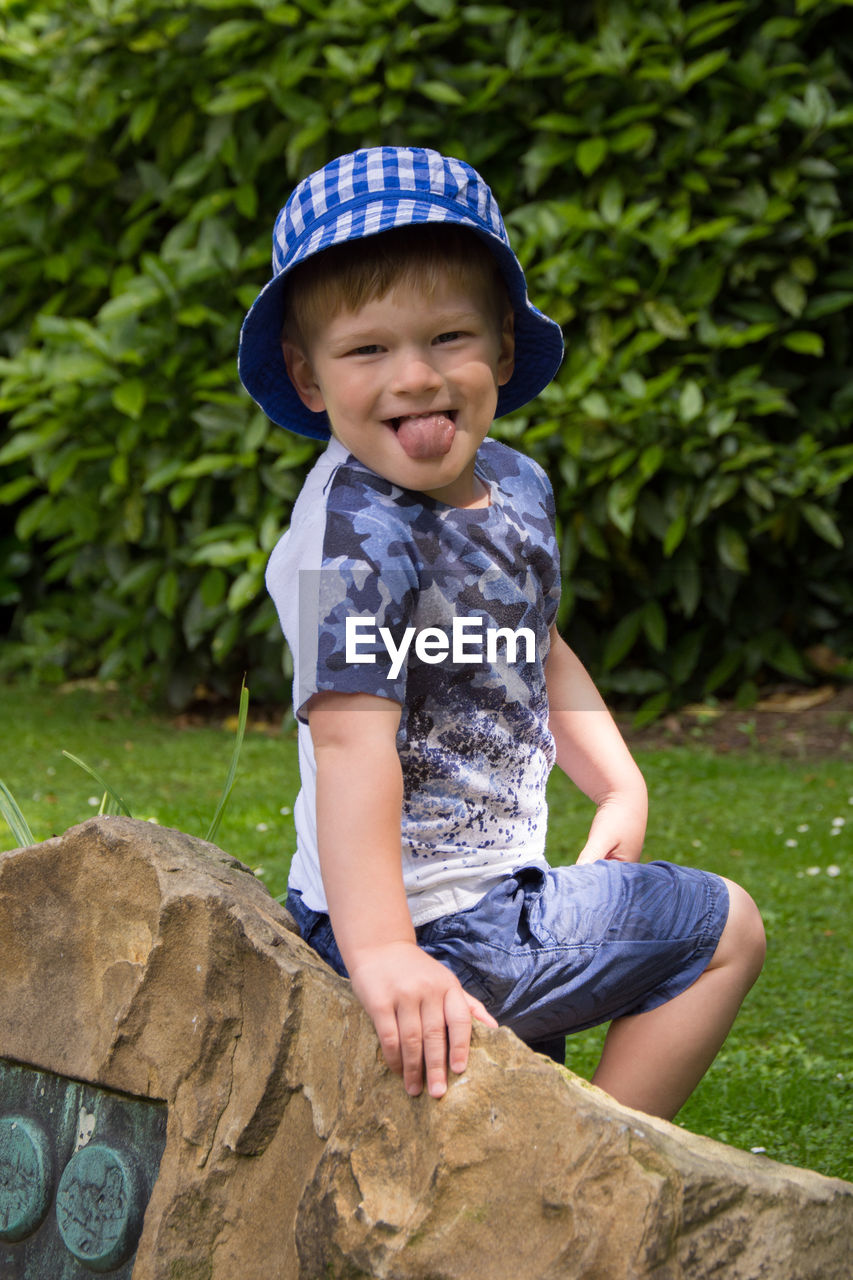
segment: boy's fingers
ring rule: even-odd
[[[385,1063],[391,1071],[397,1074],[402,1074],[403,1066],[397,1019],[393,1010],[372,1013],[374,1024],[379,1040]]]
[[[446,1022],[449,1047],[449,1068],[456,1074],[461,1074],[467,1066],[471,1035],[471,1026],[472,1010],[467,997],[462,988],[448,990],[445,997],[443,1014]]]
[[[476,1020],[493,1029],[497,1029],[499,1025],[497,1021],[481,1002],[474,997],[465,993],[466,1000],[471,1013]]]
[[[450,1027],[445,1021],[445,1002],[439,997],[426,1001],[422,1007],[423,1055],[426,1071],[427,1092],[433,1097],[443,1097],[447,1087],[447,1033]]]
[[[608,856],[608,849],[604,846],[592,842],[588,842],[577,857],[577,864],[588,864],[600,860],[605,860]]]
[[[417,1096],[421,1091],[423,1083],[423,1041],[420,1006],[408,1004],[397,1009],[397,1020],[404,1087],[411,1096]]]
[[[446,1093],[448,1061],[453,1074],[461,1074],[467,1066],[470,1045],[472,1017],[489,1027],[497,1028],[498,1024],[482,1003],[451,978],[449,987],[441,983],[420,1000],[410,994],[396,1003],[364,1001],[374,1023],[385,1062],[390,1070],[402,1076],[405,1088],[411,1096],[420,1095],[425,1082],[431,1097],[439,1098]]]

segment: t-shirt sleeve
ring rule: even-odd
[[[415,554],[405,528],[384,507],[377,510],[327,511],[319,568],[303,569],[298,573],[299,669],[295,674],[297,715],[303,720],[305,704],[315,692],[369,693],[404,704],[407,678],[406,643],[418,594],[418,576]]]

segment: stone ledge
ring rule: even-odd
[[[470,1067],[441,1100],[409,1099],[381,1062],[373,1029],[350,990],[296,935],[291,919],[245,866],[208,843],[149,823],[97,817],[33,848],[0,854],[0,1057],[168,1104],[166,1144],[133,1268],[133,1280],[317,1280],[321,1277],[433,1280],[846,1280],[853,1220],[853,1185],[724,1146],[615,1104],[604,1094],[528,1050],[511,1032],[475,1028]]]

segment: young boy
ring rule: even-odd
[[[267,581],[292,652],[302,788],[295,806],[297,841],[287,904],[307,941],[351,984],[375,1024],[386,1062],[412,1094],[443,1095],[448,1073],[466,1069],[472,1020],[508,1026],[534,1047],[552,1050],[567,1032],[611,1021],[594,1082],[630,1106],[672,1118],[714,1058],[763,962],[764,935],[758,910],[743,889],[715,875],[659,862],[640,865],[647,806],[644,782],[589,676],[554,628],[560,585],[552,492],[541,467],[488,436],[492,420],[527,403],[553,378],[562,357],[561,330],[533,306],[491,192],[470,166],[425,149],[381,147],[343,156],[299,184],[276,221],[272,278],[245,319],[239,369],[248,391],[276,423],[328,443],[294,506],[291,524],[270,558]],[[587,840],[574,866],[550,869],[545,858],[545,782],[556,762],[597,806]]]

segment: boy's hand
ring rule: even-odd
[[[579,865],[603,859],[637,862],[641,858],[646,824],[645,805],[639,801],[633,804],[620,800],[604,801],[598,808],[590,828],[587,842],[576,860]]]
[[[406,1090],[411,1096],[419,1095],[423,1086],[425,1064],[427,1092],[438,1099],[446,1092],[448,1059],[451,1071],[459,1075],[467,1066],[472,1017],[493,1028],[499,1025],[481,1003],[465,991],[453,973],[411,941],[385,943],[362,951],[350,971],[354,991],[374,1022],[386,1063],[391,1070],[402,1075]]]

